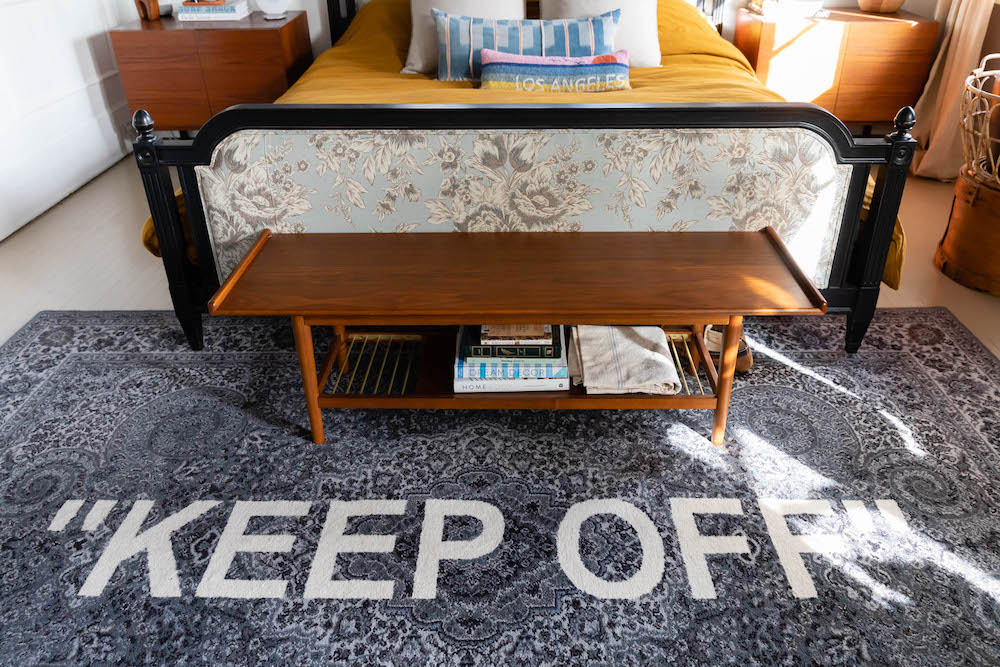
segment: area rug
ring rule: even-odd
[[[0,663],[64,663],[486,665],[647,664],[997,664],[1000,656],[1000,363],[944,309],[880,311],[860,354],[843,353],[843,319],[836,317],[748,321],[756,366],[737,380],[726,446],[708,443],[710,412],[510,412],[326,411],[327,446],[311,445],[291,333],[283,320],[207,320],[207,351],[190,352],[168,312],[41,313],[0,349]]]

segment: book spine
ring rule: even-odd
[[[541,366],[543,367],[547,365],[560,366],[565,365],[559,357],[541,359],[537,358],[488,357],[482,356],[466,356],[464,355],[460,358],[468,365],[486,364],[489,365],[504,365],[519,364],[522,368],[527,367]]]
[[[561,355],[561,345],[555,345],[507,346],[462,344],[461,355],[466,358],[479,357],[479,358],[540,360],[547,359],[557,360]]]
[[[242,4],[225,6],[203,7],[187,7],[182,5],[176,9],[179,15],[184,14],[236,14],[244,11],[248,11],[249,7],[244,3]]]
[[[516,380],[539,379],[552,379],[568,377],[568,367],[564,365],[534,365],[512,364],[472,364],[464,363],[456,367],[456,379],[468,378],[479,379],[512,379]]]
[[[511,380],[497,379],[493,380],[463,379],[456,379],[454,385],[454,393],[499,393],[545,391],[569,390],[569,379],[564,379]]]
[[[553,345],[553,337],[542,339],[490,339],[483,336],[481,339],[483,344],[495,346],[549,346]]]
[[[235,21],[240,20],[249,16],[249,12],[234,14],[209,14],[205,13],[181,14],[177,15],[177,20],[182,21]]]

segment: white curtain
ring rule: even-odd
[[[962,151],[959,130],[959,104],[967,75],[979,64],[987,27],[996,0],[939,0],[935,18],[943,27],[943,38],[926,86],[916,106],[917,124],[913,132],[920,144],[914,159],[912,172],[918,175],[945,180],[955,179],[962,164]]]

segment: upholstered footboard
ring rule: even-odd
[[[764,104],[708,104],[688,106],[562,107],[297,107],[276,105],[235,107],[213,118],[192,141],[157,139],[147,113],[136,112],[136,157],[143,175],[177,314],[193,348],[201,348],[201,315],[208,298],[237,264],[262,229],[296,233],[341,232],[431,233],[495,231],[754,231],[771,225],[835,310],[848,313],[847,350],[858,349],[874,310],[882,271],[912,151],[912,109],[898,114],[895,132],[882,139],[854,139],[832,115],[812,105]],[[166,168],[177,167],[199,260],[194,264],[183,254],[181,225]],[[871,168],[879,168],[869,223],[859,228],[861,204]]]

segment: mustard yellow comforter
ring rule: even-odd
[[[283,104],[382,104],[431,103],[443,104],[540,103],[670,103],[783,101],[779,95],[767,89],[758,81],[746,59],[736,47],[722,38],[697,9],[681,0],[660,0],[658,20],[663,67],[630,69],[631,90],[602,93],[564,93],[516,92],[479,90],[473,82],[459,81],[445,82],[428,75],[401,74],[408,50],[411,26],[409,0],[374,0],[361,10],[337,45],[320,56],[300,79],[276,102]]]

